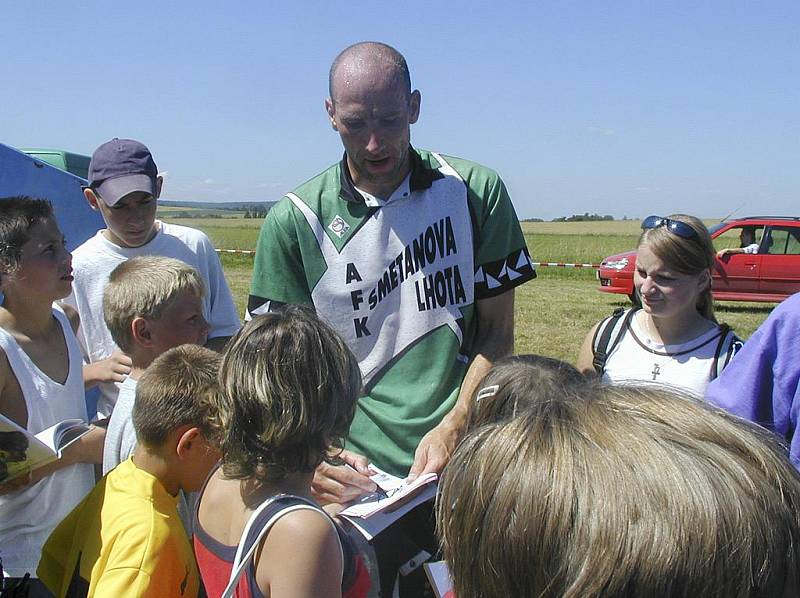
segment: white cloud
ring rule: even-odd
[[[204,186],[205,185],[211,185],[216,184],[216,180],[212,178],[208,178],[203,181]]]

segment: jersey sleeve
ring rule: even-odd
[[[468,181],[475,239],[475,296],[478,300],[499,295],[536,277],[535,272],[517,216],[505,185],[498,175],[492,171],[488,171],[488,176],[472,176]]]
[[[285,197],[269,211],[262,226],[257,245],[250,292],[247,309],[248,317],[263,313],[280,304],[298,304],[311,305],[312,301],[299,244],[292,203]]]

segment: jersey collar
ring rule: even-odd
[[[413,147],[409,147],[409,153],[411,165],[410,188],[412,192],[430,188],[433,182],[438,179],[443,178],[444,175],[436,168],[428,168],[417,151]],[[361,203],[365,203],[363,196],[359,192],[354,185],[347,164],[347,154],[345,152],[340,163],[340,197],[350,202]]]

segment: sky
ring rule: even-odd
[[[548,219],[587,212],[631,217],[682,212],[708,218],[734,215],[797,215],[800,196],[800,1],[767,1],[505,2],[357,1],[235,2],[114,2],[34,3],[9,0],[0,4],[0,142],[15,147],[51,147],[87,154],[113,136],[143,140],[166,175],[164,199],[209,201],[273,201],[338,160],[343,149],[324,112],[328,69],[337,52],[353,42],[375,40],[392,44],[407,57],[414,86],[423,94],[420,121],[411,128],[413,145],[476,161],[497,170],[507,185],[519,217]]]

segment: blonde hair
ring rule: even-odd
[[[698,298],[696,306],[698,312],[707,319],[716,322],[713,298],[711,290],[711,272],[715,262],[715,250],[709,233],[702,221],[693,216],[682,214],[671,214],[668,219],[684,223],[692,228],[697,235],[692,238],[682,237],[672,232],[665,226],[660,226],[643,231],[637,243],[637,248],[646,245],[653,253],[670,267],[683,274],[698,275],[704,272],[708,272],[708,285]]]
[[[692,399],[664,389],[589,385],[535,404],[514,419],[480,427],[463,440],[444,471],[437,506],[437,526],[458,597],[647,597],[654,596],[769,597],[795,593],[800,562],[800,478],[776,437],[762,429]]]
[[[361,376],[356,359],[340,337],[309,309],[296,306],[287,306],[280,311],[259,316],[250,321],[231,339],[224,354],[220,377],[222,389],[219,410],[224,435],[221,445],[223,472],[229,478],[280,479],[288,473],[313,471],[328,455],[329,447],[341,447],[353,418],[361,387]]]
[[[205,283],[196,269],[179,260],[162,256],[149,255],[135,257],[119,264],[111,273],[104,291],[103,301],[104,319],[114,341],[121,350],[127,353],[133,349],[133,338],[131,328],[132,321],[138,317],[154,320],[159,319],[162,313],[177,296],[184,293],[191,293],[201,298],[205,295]]]
[[[585,383],[586,379],[575,367],[563,361],[539,355],[528,354],[504,357],[494,362],[490,371],[478,385],[468,409],[467,432],[481,425],[501,421],[515,416],[526,409],[529,404],[542,400],[554,393],[562,393],[573,386]]]
[[[132,417],[138,441],[147,446],[155,448],[162,446],[171,431],[185,425],[197,427],[208,439],[217,440],[219,435],[219,424],[217,410],[219,388],[218,375],[222,357],[218,353],[198,345],[186,344],[168,350],[155,359],[145,371],[137,385]]]

